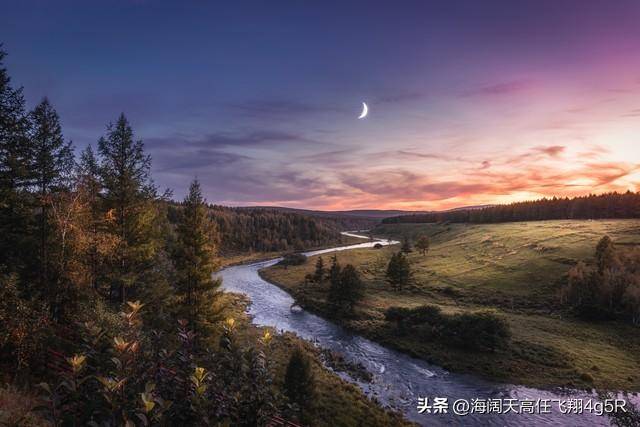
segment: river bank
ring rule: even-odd
[[[453,261],[462,267],[463,258],[457,262],[455,244],[446,234],[441,241],[435,239],[431,254],[427,258],[415,253],[410,256],[419,279],[427,281],[425,285],[416,284],[401,293],[391,291],[384,280],[384,269],[392,248],[376,250],[359,249],[340,253],[338,259],[341,264],[351,263],[359,269],[365,282],[365,299],[356,307],[355,315],[345,319],[332,319],[332,311],[326,302],[328,284],[303,284],[305,276],[313,271],[315,260],[312,256],[304,266],[292,266],[286,269],[274,265],[259,272],[261,277],[290,293],[301,306],[324,317],[330,318],[344,327],[379,343],[455,372],[474,374],[490,380],[539,388],[552,389],[558,388],[638,391],[640,386],[637,370],[640,341],[636,328],[616,322],[592,323],[551,313],[545,307],[547,294],[537,294],[538,290],[547,286],[539,279],[540,287],[523,290],[508,285],[509,276],[491,276],[503,282],[511,294],[486,290],[482,287],[454,287],[444,274],[460,274],[467,269],[477,276],[477,267],[466,265],[456,271],[447,266]],[[514,335],[508,348],[494,352],[469,352],[432,340],[426,340],[410,334],[400,335],[393,325],[384,320],[384,311],[391,306],[411,307],[422,304],[438,305],[445,313],[471,312],[490,308],[506,318]],[[472,228],[450,231],[465,236],[465,244],[473,244]],[[478,233],[478,245],[487,250],[486,230],[482,229],[483,234]],[[621,222],[603,225],[610,227],[627,227],[628,223]],[[492,233],[496,247],[501,247],[495,230],[487,230]],[[567,246],[566,251],[576,251],[575,247]],[[560,230],[554,229],[556,237],[561,235]],[[517,294],[525,304],[518,304]],[[550,250],[543,254],[549,256],[554,255]],[[545,268],[555,273],[558,268]],[[557,227],[540,224],[536,227]],[[461,255],[470,254],[468,248]],[[528,233],[539,237],[529,229]]]
[[[227,309],[227,315],[235,320],[236,340],[247,345],[259,341],[267,329],[272,332],[272,339],[265,352],[271,369],[275,372],[275,379],[281,386],[292,349],[302,348],[311,361],[316,393],[313,405],[308,416],[313,418],[313,426],[332,427],[336,425],[353,426],[359,425],[359,420],[366,419],[368,425],[380,427],[390,426],[409,427],[413,425],[399,413],[383,408],[364,394],[362,390],[344,379],[345,373],[358,368],[345,363],[338,356],[327,352],[290,332],[274,333],[273,328],[256,325],[248,311],[251,301],[242,294],[225,292],[224,296]]]
[[[341,377],[358,386],[365,394],[385,407],[400,411],[410,420],[422,425],[435,426],[457,424],[463,421],[465,425],[512,426],[551,425],[564,426],[583,425],[610,426],[609,418],[590,413],[580,415],[560,413],[557,406],[561,399],[576,398],[587,400],[598,398],[593,394],[574,390],[552,391],[483,380],[477,376],[462,375],[449,372],[437,366],[385,347],[305,310],[291,310],[294,300],[288,293],[262,279],[257,271],[276,265],[278,259],[259,263],[232,267],[223,270],[218,274],[223,280],[223,288],[227,291],[245,294],[250,298],[249,314],[253,317],[253,323],[260,326],[269,326],[282,333],[293,332],[299,337],[313,343],[320,348],[339,353],[348,363],[363,366],[371,375],[371,381],[364,381],[341,372]],[[434,415],[420,414],[416,409],[419,397],[429,397],[444,396],[450,400],[459,399],[487,399],[491,398],[554,401],[556,406],[550,413],[515,414],[483,413],[469,413],[463,419],[451,413]],[[322,251],[307,253],[308,256],[331,252],[331,248]],[[376,242],[368,242],[356,247],[372,247]],[[340,253],[347,253],[348,248],[340,248]]]

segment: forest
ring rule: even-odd
[[[251,208],[235,208],[220,206],[211,206],[210,212],[219,232],[221,240],[221,249],[223,253],[288,251],[293,250],[297,251],[340,242],[339,224],[334,221],[327,219],[315,218],[295,213],[284,212],[273,209]]]
[[[383,219],[382,223],[386,224],[407,223],[432,223],[441,222],[464,223],[491,223],[569,219],[609,219],[636,218],[640,217],[640,194],[629,191],[624,193],[615,192],[598,195],[591,195],[572,198],[545,198],[533,201],[518,202],[510,204],[427,213],[420,214],[404,215]]]
[[[294,213],[209,206],[200,183],[194,179],[183,202],[172,201],[170,192],[159,192],[151,177],[151,160],[124,113],[106,127],[106,132],[76,158],[72,144],[64,138],[60,119],[52,103],[45,98],[29,111],[21,88],[14,88],[3,61],[6,54],[0,50],[0,292],[0,425],[265,425],[290,419],[305,423],[313,417],[318,425],[327,425],[332,412],[321,414],[315,405],[316,389],[329,388],[339,398],[343,417],[357,417],[366,412],[374,424],[385,425],[397,419],[322,369],[312,347],[294,337],[277,335],[251,325],[245,313],[246,303],[241,297],[221,293],[221,280],[214,278],[224,252],[289,250],[334,243],[341,237],[335,224]]]

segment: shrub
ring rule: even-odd
[[[286,371],[284,385],[284,391],[290,402],[296,404],[302,410],[308,409],[311,405],[314,399],[315,393],[315,385],[314,378],[309,358],[301,348],[297,347],[291,354]]]
[[[385,320],[392,322],[396,322],[398,329],[402,332],[406,332],[413,326],[427,324],[432,327],[439,327],[443,321],[443,316],[439,307],[430,305],[424,305],[412,309],[403,307],[392,307],[386,310],[385,315]]]
[[[461,348],[484,351],[491,351],[506,346],[511,336],[508,324],[502,317],[490,312],[467,313],[450,315],[443,314],[438,306],[425,305],[411,309],[403,307],[391,307],[385,311],[385,321],[395,322],[400,332],[406,333],[412,328],[417,327],[422,336],[434,337],[439,338],[447,343]]]
[[[491,312],[478,312],[476,313],[469,313],[457,314],[450,316],[446,323],[444,330],[447,335],[447,340],[453,345],[466,349],[486,351],[492,351],[506,346],[511,336],[509,326],[505,319]]]
[[[278,262],[278,265],[286,266],[292,266],[303,265],[307,260],[306,254],[298,253],[290,253],[284,255],[282,260]]]
[[[410,322],[414,324],[427,323],[437,323],[443,321],[443,316],[441,310],[438,306],[428,305],[424,305],[413,309],[411,313],[409,318]]]
[[[0,362],[7,364],[18,372],[27,372],[29,367],[42,363],[40,356],[44,351],[46,341],[49,336],[50,323],[47,314],[49,309],[46,305],[35,300],[24,299],[20,295],[15,276],[0,275],[0,356]]]

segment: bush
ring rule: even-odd
[[[315,382],[310,360],[306,353],[301,348],[297,347],[292,353],[286,371],[284,385],[284,391],[290,402],[296,404],[303,411],[311,406],[314,400],[315,394]]]
[[[428,331],[430,336],[440,328],[443,322],[443,316],[439,307],[429,305],[425,305],[411,309],[403,307],[392,307],[386,310],[385,315],[385,320],[392,322],[396,322],[396,325],[400,332],[404,333],[414,326],[427,324],[428,328],[422,328],[423,335]]]
[[[484,351],[491,351],[506,346],[511,336],[508,324],[502,317],[490,312],[467,313],[450,315],[443,314],[438,306],[425,305],[411,309],[403,307],[391,307],[385,313],[385,321],[395,322],[400,332],[407,333],[412,327],[419,327],[419,331],[422,337],[438,337],[447,343],[461,348]]]
[[[282,260],[278,262],[278,265],[286,266],[292,266],[303,265],[307,260],[306,254],[298,253],[290,253],[284,255]]]
[[[511,336],[509,326],[505,319],[491,312],[479,312],[475,313],[468,313],[458,314],[450,316],[446,323],[445,329],[447,336],[447,340],[453,345],[466,349],[486,351],[493,351],[499,348],[505,347]]]

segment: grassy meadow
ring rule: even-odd
[[[365,295],[350,318],[339,320],[346,326],[363,335],[454,371],[473,373],[500,381],[540,387],[562,386],[640,391],[640,332],[637,327],[617,322],[591,322],[578,320],[564,311],[559,302],[558,293],[568,270],[580,260],[591,262],[597,242],[604,235],[609,235],[618,246],[640,245],[640,220],[572,221],[571,220],[495,224],[403,224],[383,225],[374,230],[375,235],[399,239],[426,234],[431,238],[431,247],[426,257],[414,250],[409,256],[413,273],[412,284],[401,291],[392,291],[385,279],[386,266],[391,255],[399,246],[337,252],[338,261],[343,265],[350,263],[357,267],[365,284]],[[425,304],[438,305],[446,314],[491,309],[507,318],[512,334],[511,344],[505,349],[487,353],[464,351],[439,342],[398,334],[394,326],[384,320],[384,311],[390,307],[414,307]],[[304,284],[305,275],[314,271],[315,257],[311,257],[304,265],[287,267],[274,266],[262,271],[262,276],[290,291],[305,307],[328,316],[331,311],[326,301],[329,284]],[[330,255],[324,255],[325,265],[329,264]]]

